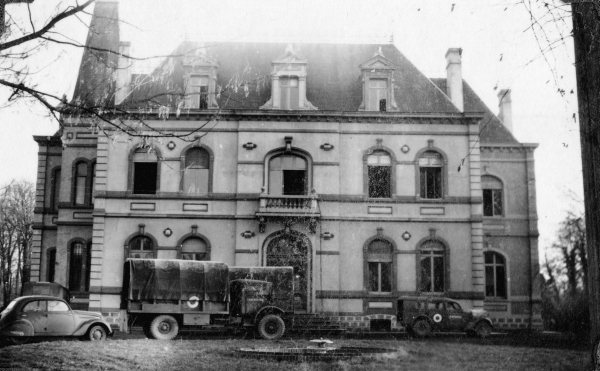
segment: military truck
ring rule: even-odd
[[[122,306],[127,312],[128,327],[141,325],[148,337],[169,341],[177,336],[180,328],[254,328],[263,339],[276,339],[283,336],[293,313],[293,267],[230,267],[222,262],[159,259],[128,259],[125,264]]]

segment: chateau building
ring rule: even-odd
[[[387,320],[394,329],[397,298],[403,295],[439,295],[457,299],[466,308],[486,308],[498,328],[541,328],[534,163],[534,144],[519,143],[512,134],[510,90],[500,91],[500,116],[495,116],[461,77],[462,49],[449,49],[446,55],[447,77],[427,78],[391,44],[361,44],[183,43],[150,74],[132,74],[128,58],[130,44],[119,40],[117,2],[97,2],[73,98],[64,108],[61,131],[52,137],[34,137],[39,145],[39,158],[31,280],[58,282],[70,289],[75,306],[100,311],[116,325],[120,322],[124,261],[129,257],[212,260],[235,266],[294,266],[296,312],[328,315],[351,327],[368,327],[371,320]]]

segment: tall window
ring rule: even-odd
[[[77,205],[86,205],[86,196],[89,192],[87,186],[88,188],[88,163],[82,161],[75,164],[74,185],[74,203]]]
[[[54,282],[55,276],[56,254],[56,248],[54,247],[52,248],[47,250],[47,269],[46,273],[47,281],[50,282]]]
[[[387,240],[375,239],[368,245],[366,258],[368,267],[368,287],[370,292],[381,293],[388,293],[392,291],[392,275],[393,247]]]
[[[133,156],[133,194],[156,194],[158,183],[158,158],[155,152],[150,150],[147,148],[141,148],[136,150]]]
[[[484,253],[486,288],[486,297],[499,298],[506,298],[507,294],[506,275],[506,266],[504,257],[495,252],[488,251]]]
[[[445,289],[445,250],[444,245],[437,241],[431,240],[423,244],[420,250],[420,290],[423,292],[443,292]]]
[[[418,160],[419,165],[420,185],[420,197],[427,199],[437,199],[442,198],[442,180],[443,159],[441,155],[434,151],[425,151]]]
[[[381,151],[376,151],[367,157],[368,179],[368,187],[369,197],[374,198],[391,198],[391,158],[388,153]]]
[[[209,253],[207,244],[204,240],[198,237],[190,237],[183,241],[181,248],[181,259],[188,260],[199,260],[197,261],[206,260],[210,260]]]
[[[291,154],[281,154],[270,159],[269,164],[269,194],[274,195],[305,195],[308,191],[308,164],[306,159],[297,155]]]
[[[87,196],[90,201],[91,204],[93,204],[95,200],[94,197],[95,188],[96,168],[96,163],[95,161],[91,163],[91,167],[89,185],[88,187],[89,193]]]
[[[209,80],[208,76],[192,76],[189,81],[189,86],[187,98],[187,107],[191,108],[200,109],[207,109],[208,107]]]
[[[209,153],[204,149],[199,147],[195,147],[190,149],[185,153],[183,181],[183,188],[184,192],[192,194],[206,194],[209,190],[209,174],[210,158]]]
[[[91,243],[87,244],[81,241],[76,241],[71,243],[69,255],[69,290],[75,292],[80,292],[89,291],[90,264],[91,262]]]
[[[53,211],[57,211],[58,209],[60,191],[61,177],[61,169],[62,168],[58,167],[53,170],[52,175],[52,183],[51,204],[51,208]]]
[[[297,110],[299,107],[299,81],[297,77],[280,77],[279,81],[281,92],[281,103],[280,105],[281,109],[292,110]]]
[[[483,210],[484,216],[503,216],[503,187],[502,183],[498,178],[490,176],[482,176],[483,200]]]
[[[368,92],[369,96],[367,110],[370,111],[386,111],[386,105],[388,93],[388,79],[369,79],[368,86],[369,91]]]
[[[129,258],[154,258],[154,245],[153,241],[149,237],[140,235],[132,238],[129,242],[128,246],[129,250]]]

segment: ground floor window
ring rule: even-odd
[[[485,287],[486,297],[505,298],[507,297],[506,272],[506,266],[504,257],[495,252],[488,251],[484,253],[485,265],[485,275],[486,285]]]
[[[393,272],[392,266],[393,260],[393,246],[388,240],[376,238],[369,243],[366,250],[367,272],[367,284],[369,292],[378,293],[387,293],[392,292]]]
[[[71,243],[69,255],[69,290],[73,292],[86,292],[89,290],[91,255],[91,243],[86,243],[83,241],[76,241]]]

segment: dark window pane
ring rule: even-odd
[[[82,282],[82,272],[84,268],[84,263],[83,244],[78,242],[72,244],[70,253],[69,270],[69,289],[72,291],[83,291]]]
[[[428,256],[421,258],[421,290],[426,292],[431,291],[432,286],[431,277],[431,258]]]
[[[368,263],[369,277],[369,289],[370,291],[375,292],[379,290],[379,281],[378,276],[379,274],[378,269],[379,263],[370,263],[372,262]]]
[[[56,249],[54,248],[48,251],[47,272],[47,278],[48,282],[54,282],[55,276],[56,255]]]
[[[152,251],[153,249],[153,244],[152,240],[148,237],[142,236],[137,236],[131,240],[129,246],[131,250],[137,250]]]
[[[306,194],[306,171],[302,170],[283,170],[283,195],[302,195]]]
[[[494,190],[493,193],[493,209],[494,215],[502,215],[502,190]]]
[[[391,166],[368,166],[369,197],[376,198],[391,198]]]
[[[503,266],[496,266],[496,296],[501,297],[506,297],[506,280],[505,267]]]
[[[444,264],[443,257],[439,256],[436,256],[433,258],[434,262],[433,272],[434,276],[434,292],[440,292],[444,291]]]
[[[381,268],[381,292],[390,292],[392,291],[391,286],[392,274],[391,263],[379,263]]]
[[[494,254],[490,252],[485,252],[484,255],[485,263],[488,264],[493,263],[494,255]]]
[[[202,109],[207,109],[208,107],[208,86],[204,85],[203,85],[201,86],[200,87],[200,97],[199,108]]]
[[[153,162],[135,162],[134,165],[134,175],[133,194],[155,194],[157,187],[157,163]]]
[[[387,110],[386,103],[386,99],[380,99],[379,104],[379,111],[384,112]]]
[[[487,266],[485,269],[485,288],[486,292],[485,295],[491,297],[495,296],[494,281],[494,271],[492,266]]]
[[[493,203],[492,190],[488,189],[484,189],[483,192],[483,210],[484,216],[492,216],[494,215],[493,210]]]
[[[424,167],[420,169],[420,193],[422,198],[426,198],[431,199],[441,198],[442,190],[441,167]]]
[[[52,186],[53,186],[52,193],[52,208],[55,212],[58,208],[59,200],[60,189],[61,177],[61,170],[59,167],[58,169],[54,171],[54,174]]]
[[[186,152],[185,159],[185,167],[187,168],[191,167],[204,168],[209,168],[209,155],[207,151],[201,148],[192,148]]]

